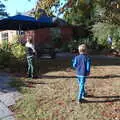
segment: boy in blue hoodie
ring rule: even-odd
[[[76,74],[79,86],[78,101],[79,102],[84,102],[85,100],[84,98],[86,93],[85,92],[85,86],[86,78],[90,73],[91,60],[90,59],[88,55],[87,54],[87,48],[85,44],[82,44],[78,47],[79,55],[76,56],[73,61],[73,66],[76,70]]]

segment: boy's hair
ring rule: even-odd
[[[78,49],[79,53],[87,53],[87,46],[84,44],[82,44],[78,46]]]

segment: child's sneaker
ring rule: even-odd
[[[79,103],[86,103],[88,101],[85,99],[81,99],[80,98]]]

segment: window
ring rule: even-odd
[[[17,31],[17,35],[24,35],[26,33],[23,31]]]
[[[6,32],[2,32],[4,33],[1,33],[2,44],[2,48],[6,50],[8,49],[8,33]]]
[[[8,33],[2,33],[1,36],[2,40],[7,40],[8,42]]]

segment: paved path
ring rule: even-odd
[[[15,101],[22,97],[22,96],[15,88],[11,88],[9,84],[9,82],[13,79],[5,73],[0,73],[0,120],[15,120],[14,114],[9,108],[9,106],[13,105],[17,102]]]

